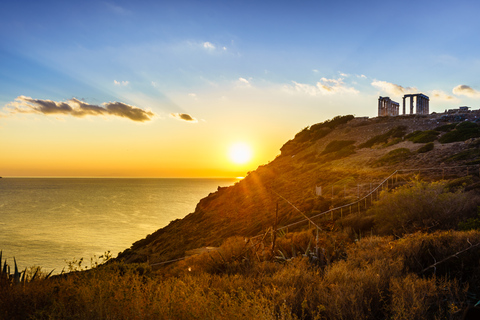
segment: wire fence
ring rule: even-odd
[[[276,195],[290,205],[293,209],[301,214],[304,217],[298,221],[276,228],[276,232],[284,231],[288,232],[288,229],[307,223],[313,224],[317,230],[317,238],[318,236],[318,232],[321,228],[315,220],[317,221],[321,218],[328,218],[329,214],[330,216],[329,220],[334,220],[335,216],[343,218],[344,213],[348,214],[368,209],[379,198],[381,191],[388,190],[398,185],[399,178],[406,181],[406,178],[398,175],[405,173],[416,173],[420,174],[426,171],[441,171],[443,180],[448,170],[459,169],[465,169],[468,176],[471,173],[477,173],[480,177],[480,165],[465,165],[461,166],[457,166],[403,169],[396,170],[378,183],[375,188],[370,182],[371,187],[367,193],[361,197],[359,195],[357,200],[350,203],[333,208],[309,217],[290,201],[274,190],[272,190]],[[151,266],[162,265],[183,260],[187,257],[183,257],[177,259],[150,264]],[[257,239],[261,237],[265,237],[265,233],[264,233],[248,238],[251,240]]]

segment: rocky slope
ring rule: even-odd
[[[167,226],[133,244],[131,248],[119,254],[118,258],[130,262],[144,262],[156,263],[183,257],[188,250],[209,246],[218,246],[227,238],[234,236],[250,237],[263,233],[275,223],[276,204],[278,203],[278,227],[303,219],[301,215],[289,204],[279,198],[279,194],[307,215],[312,215],[344,203],[348,203],[398,169],[431,169],[420,171],[423,179],[464,176],[467,169],[472,177],[468,182],[471,188],[477,188],[480,158],[480,127],[475,120],[480,117],[480,112],[470,112],[462,115],[399,116],[367,119],[344,116],[313,125],[301,131],[281,148],[281,153],[271,162],[248,174],[246,178],[230,187],[219,189],[198,203],[194,212],[181,219],[173,221]],[[322,186],[322,196],[316,196],[316,186]]]

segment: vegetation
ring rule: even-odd
[[[410,150],[406,148],[399,148],[391,151],[386,154],[376,161],[376,164],[381,166],[386,165],[390,165],[399,163],[406,160],[411,154]]]
[[[330,120],[325,121],[305,128],[301,131],[295,135],[294,139],[290,140],[285,144],[281,148],[282,155],[290,155],[295,153],[301,150],[305,147],[304,143],[311,143],[324,137],[337,127],[348,122],[353,119],[354,119],[354,115],[348,115],[344,116],[337,116]]]
[[[397,141],[405,135],[407,127],[405,126],[398,126],[394,128],[383,134],[378,135],[371,138],[364,143],[359,146],[359,148],[370,148],[376,144],[385,144],[392,140]]]
[[[430,151],[434,149],[434,143],[432,142],[428,142],[430,143],[427,143],[423,146],[418,149],[417,152],[418,153],[425,153]]]
[[[408,185],[400,187],[394,192],[384,194],[378,202],[367,213],[375,216],[375,223],[377,231],[381,234],[394,234],[399,236],[404,234],[422,230],[425,231],[429,230],[448,229],[455,228],[459,222],[469,217],[476,211],[477,205],[480,201],[478,197],[464,193],[460,191],[450,192],[444,181],[429,183],[421,181],[414,181],[412,185]]]
[[[415,143],[427,143],[432,142],[436,140],[439,134],[439,132],[434,130],[420,131],[419,130],[411,133],[405,136],[405,140],[406,139]]]
[[[475,159],[479,157],[480,157],[480,150],[476,148],[471,148],[473,149],[467,149],[453,155],[452,155],[445,159],[445,161],[452,162],[452,161],[469,160]]]
[[[473,295],[463,281],[469,277],[474,284],[478,283],[479,266],[475,263],[480,257],[479,250],[457,255],[455,259],[447,259],[452,255],[480,242],[480,231],[456,232],[415,233],[398,240],[388,237],[372,236],[344,246],[342,254],[319,263],[301,252],[280,264],[263,258],[269,255],[260,246],[246,245],[243,239],[230,239],[216,252],[197,255],[160,271],[154,272],[145,264],[127,265],[116,262],[85,272],[77,272],[46,280],[28,283],[24,286],[1,286],[0,291],[0,317],[7,319],[212,319],[386,319],[459,319],[468,301],[467,297]],[[291,235],[290,240],[295,245],[316,241],[312,232]],[[322,247],[339,247],[338,239],[331,239],[327,236],[322,239]],[[446,261],[431,268],[434,263],[442,260]]]
[[[40,272],[34,277],[36,267],[23,272],[27,281],[22,281],[21,271],[12,269],[0,277],[0,319],[397,319],[461,319],[463,311],[480,300],[480,179],[477,166],[473,172],[464,166],[465,161],[475,161],[480,139],[438,147],[427,157],[418,154],[434,149],[434,142],[427,143],[414,152],[406,148],[384,148],[403,140],[429,136],[434,124],[427,118],[402,117],[352,122],[353,115],[333,119],[304,129],[282,147],[282,154],[265,166],[261,166],[235,185],[219,189],[199,202],[194,212],[136,242],[115,259],[99,263],[94,260],[86,271],[82,259],[68,263],[68,273],[49,277]],[[466,130],[461,128],[434,129],[436,133]],[[300,221],[309,216],[315,224]],[[406,138],[406,131],[418,133]],[[162,264],[175,258],[183,260]],[[417,172],[422,178],[411,179]],[[354,149],[358,142],[364,149]],[[411,148],[411,142],[401,144]],[[341,210],[329,210],[343,205]]]
[[[480,126],[472,122],[466,121],[458,124],[455,129],[446,133],[439,138],[440,143],[448,143],[468,140],[468,139],[480,137]]]
[[[452,124],[448,124],[436,127],[437,128],[434,128],[435,131],[448,132],[454,129],[457,125],[457,123],[450,123]]]
[[[353,140],[333,140],[326,146],[324,152],[323,150],[322,155],[334,152],[337,152],[341,150],[354,144],[356,142]]]

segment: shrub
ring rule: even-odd
[[[417,152],[418,153],[425,153],[430,151],[434,149],[434,143],[432,142],[428,142],[430,143],[427,143],[423,146],[418,149]]]
[[[459,225],[458,224],[460,230],[466,230],[464,231],[473,230],[479,230],[480,228],[480,206],[478,207],[477,208],[477,216],[472,218],[468,218],[467,220],[463,221],[460,222]]]
[[[449,162],[453,161],[470,160],[476,159],[476,158],[480,156],[480,149],[474,148],[470,149],[468,149],[455,154],[445,159],[445,161]]]
[[[386,154],[379,159],[374,163],[377,165],[389,165],[394,164],[405,161],[411,155],[411,151],[409,149],[405,148],[399,148],[391,151]]]
[[[435,182],[429,183],[421,181],[414,181],[412,185],[403,186],[396,189],[392,193],[383,192],[379,200],[366,213],[375,215],[376,228],[380,233],[400,235],[418,230],[443,229],[457,226],[458,222],[467,216],[471,215],[472,210],[474,210],[479,201],[478,197],[467,197],[466,193],[456,192],[449,192],[445,190],[445,182]]]
[[[470,122],[466,121],[457,125],[454,130],[446,133],[438,139],[442,143],[448,143],[467,140],[471,138],[475,138],[480,137],[480,128],[477,124]]]
[[[374,145],[376,144],[387,143],[391,139],[396,139],[401,138],[405,135],[407,127],[405,126],[398,126],[394,128],[383,134],[378,135],[371,138],[364,143],[360,145],[359,144],[359,148],[370,148]]]
[[[356,142],[353,140],[333,140],[326,146],[324,150],[321,154],[326,154],[339,151],[345,148],[354,144]]]
[[[447,319],[460,310],[458,304],[458,300],[464,297],[462,290],[457,281],[450,281],[443,279],[438,280],[434,277],[429,279],[421,278],[413,274],[409,274],[405,277],[392,279],[390,284],[391,302],[389,309],[392,319],[400,320]]]
[[[434,128],[435,131],[448,132],[454,129],[457,125],[457,123],[451,123],[453,124],[448,124],[436,127],[437,128]]]
[[[415,143],[425,143],[432,142],[438,138],[439,132],[434,130],[429,130],[425,131],[415,131],[405,136],[406,139]]]

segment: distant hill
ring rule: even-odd
[[[468,174],[471,178],[462,180],[465,188],[475,189],[480,186],[479,172],[480,156],[480,127],[476,121],[480,116],[480,112],[471,112],[459,115],[438,114],[418,116],[381,117],[368,119],[351,116],[339,116],[321,123],[315,124],[300,131],[294,138],[283,145],[278,156],[269,163],[261,166],[231,187],[220,188],[199,202],[194,212],[182,219],[178,219],[143,239],[136,242],[130,248],[119,254],[118,258],[128,262],[145,262],[156,263],[183,257],[187,251],[203,247],[217,247],[226,239],[233,236],[251,237],[263,233],[275,224],[276,206],[278,202],[278,226],[283,226],[304,219],[293,206],[308,216],[313,215],[355,200],[370,190],[393,172],[400,169],[416,169],[402,172],[403,179],[410,179],[417,171],[423,179],[454,179]],[[278,194],[290,202],[280,199]]]

